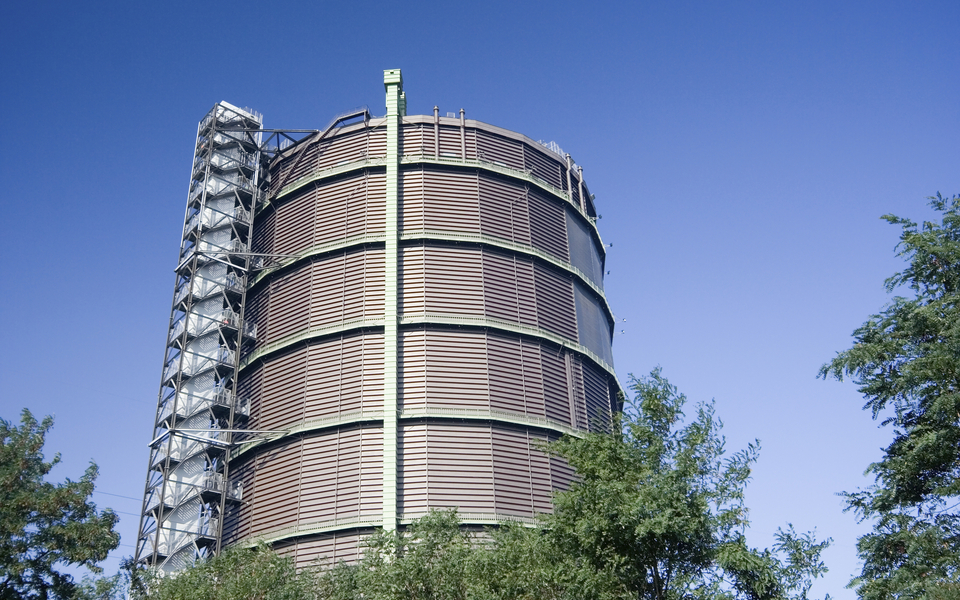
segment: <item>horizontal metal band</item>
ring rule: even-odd
[[[541,328],[523,325],[493,318],[428,313],[419,315],[406,315],[400,317],[400,325],[424,325],[435,324],[457,326],[469,326],[504,331],[549,341],[578,353],[588,358],[605,371],[617,382],[614,368],[585,346]],[[332,325],[306,329],[266,345],[262,346],[241,360],[238,371],[241,371],[258,359],[314,338],[326,337],[360,329],[384,327],[384,319],[356,319]]]
[[[572,201],[571,195],[534,175],[528,170],[517,169],[484,160],[437,157],[432,155],[403,155],[400,162],[401,165],[424,164],[476,168],[506,176],[529,183],[562,200],[576,211],[590,227],[603,249],[603,244],[594,218],[590,217],[580,206]],[[273,200],[261,206],[258,212],[278,200],[312,183],[336,177],[349,172],[374,167],[383,167],[386,163],[386,156],[371,158],[367,157],[311,173],[287,185],[277,193]]]
[[[557,420],[538,416],[493,409],[482,409],[434,407],[427,406],[398,412],[398,420],[437,419],[453,419],[475,421],[490,421],[549,430],[581,438],[584,432],[575,429]],[[328,417],[302,421],[288,429],[271,436],[241,444],[237,450],[230,455],[231,461],[264,444],[276,442],[288,438],[325,429],[337,428],[360,423],[382,421],[385,415],[381,409],[371,411],[351,411]]]
[[[341,427],[366,422],[382,421],[384,416],[383,409],[371,411],[350,411],[327,417],[305,420],[271,437],[267,437],[241,444],[237,450],[231,452],[230,457],[231,461],[261,445],[275,442],[284,438],[318,430]]]
[[[584,212],[578,204],[574,203],[570,194],[556,187],[533,174],[531,170],[523,170],[480,159],[463,159],[452,157],[439,157],[432,155],[421,154],[417,155],[405,155],[401,157],[401,164],[430,164],[476,168],[496,173],[527,182],[563,200],[577,212],[591,227],[600,239],[595,220]]]
[[[255,350],[240,361],[238,371],[242,370],[255,361],[267,355],[280,351],[289,347],[313,338],[325,337],[359,329],[384,327],[384,318],[378,319],[355,319],[341,322],[336,324],[305,329],[260,347]]]
[[[240,543],[245,547],[254,547],[260,543],[272,544],[293,539],[312,535],[328,533],[350,529],[383,527],[382,517],[351,517],[339,519],[333,519],[313,523],[299,524],[281,529],[249,539]],[[517,523],[532,527],[541,525],[540,521],[533,517],[510,515],[496,512],[490,513],[461,513],[457,512],[460,525],[502,525],[508,523]],[[427,513],[406,516],[401,514],[399,520],[402,525],[410,525],[415,520],[427,515]]]
[[[616,319],[602,289],[577,267],[571,263],[563,261],[544,251],[529,245],[517,243],[501,238],[480,234],[460,233],[438,230],[426,229],[417,231],[402,231],[400,238],[403,241],[430,240],[439,240],[455,242],[465,242],[504,249],[538,258],[557,268],[575,276],[586,286],[592,290],[602,301],[609,318],[615,323]]]
[[[493,318],[427,313],[428,314],[401,316],[400,325],[429,324],[439,324],[457,326],[469,326],[499,330],[547,340],[585,356],[616,379],[616,374],[612,366],[607,363],[592,351],[580,344],[541,328],[524,325]]]
[[[273,273],[314,256],[340,251],[346,249],[371,244],[383,244],[386,239],[386,234],[364,234],[366,235],[351,236],[310,247],[291,257],[279,261],[276,265],[263,269],[251,282],[249,287],[252,287]]]
[[[262,205],[260,209],[261,210],[272,204],[277,200],[311,183],[336,177],[349,172],[366,168],[375,167],[381,167],[385,166],[386,160],[386,155],[377,157],[367,157],[357,160],[315,171],[287,185],[278,192],[271,201]]]

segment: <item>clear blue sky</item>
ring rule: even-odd
[[[0,113],[3,117],[0,243],[6,273],[0,282],[0,417],[14,421],[23,406],[58,419],[47,448],[65,455],[54,475],[78,477],[90,458],[101,466],[100,491],[138,499],[142,492],[196,123],[217,100],[257,108],[271,127],[320,128],[336,113],[366,103],[376,115],[383,112],[382,69],[402,67],[410,113],[429,113],[434,106],[558,143],[580,163],[597,201],[603,238],[611,243],[606,290],[625,332],[615,338],[616,365],[622,380],[657,366],[694,401],[715,398],[732,449],[760,437],[764,449],[747,498],[755,521],[750,543],[766,546],[775,528],[788,522],[836,539],[826,558],[832,573],[814,591],[852,599],[843,586],[857,569],[854,540],[862,531],[834,493],[869,483],[860,474],[890,436],[869,418],[853,385],[816,380],[817,367],[850,344],[850,332],[887,300],[881,281],[901,266],[893,253],[898,234],[879,215],[929,216],[925,196],[960,193],[958,2],[559,2],[414,2],[401,4],[218,2],[10,2],[0,9]],[[132,553],[140,502],[98,493],[95,500],[122,512],[120,555]]]

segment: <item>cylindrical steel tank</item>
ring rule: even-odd
[[[268,256],[261,270],[250,277],[244,320],[256,324],[256,342],[240,364],[238,393],[249,405],[250,441],[230,452],[229,478],[242,489],[243,502],[229,506],[224,523],[224,545],[264,539],[304,564],[319,558],[354,560],[363,535],[376,526],[399,527],[435,508],[457,507],[464,524],[485,525],[512,519],[527,521],[551,509],[551,492],[568,485],[573,473],[563,461],[545,456],[534,443],[570,433],[609,428],[619,389],[612,368],[611,340],[613,317],[602,292],[604,249],[595,226],[596,212],[579,168],[566,155],[522,135],[463,117],[407,116],[399,71],[385,72],[388,114],[311,136],[284,150],[269,166],[270,190],[255,216],[251,251]]]

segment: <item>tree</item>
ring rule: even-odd
[[[830,540],[818,543],[811,534],[797,535],[792,527],[779,531],[773,549],[759,550],[748,547],[744,534],[748,526],[744,490],[760,448],[756,443],[726,458],[720,422],[715,418],[712,404],[699,404],[695,418],[685,423],[683,409],[686,399],[656,369],[647,377],[630,381],[634,396],[626,401],[626,411],[618,417],[615,435],[588,434],[581,438],[566,436],[548,447],[551,452],[566,459],[576,470],[579,479],[566,491],[555,494],[553,515],[544,516],[548,535],[562,552],[601,577],[595,580],[606,590],[615,581],[621,597],[662,600],[685,598],[735,598],[756,599],[805,598],[814,579],[827,571],[819,556]]]
[[[321,597],[337,600],[350,600],[362,598],[369,600],[463,600],[474,597],[473,590],[478,582],[471,576],[474,571],[479,545],[470,533],[460,529],[455,510],[447,511],[434,511],[412,523],[407,531],[399,532],[380,530],[366,540],[366,550],[363,558],[357,566],[350,566],[341,563],[322,576]]]
[[[873,315],[853,333],[855,343],[821,368],[820,377],[850,378],[867,400],[864,409],[893,429],[893,441],[884,450],[881,459],[866,470],[875,477],[875,484],[866,489],[844,494],[849,508],[862,520],[873,521],[873,531],[858,540],[858,553],[864,564],[861,574],[850,583],[862,598],[960,597],[960,457],[960,197],[945,198],[938,194],[929,204],[940,213],[941,221],[918,223],[889,214],[882,218],[902,228],[897,253],[907,261],[907,267],[884,282],[888,293],[906,287],[910,296],[897,296],[879,313]]]
[[[60,460],[59,453],[49,462],[45,462],[42,451],[46,434],[53,425],[52,417],[46,417],[39,424],[26,408],[22,413],[19,427],[0,418],[0,544],[0,599],[27,598],[69,598],[75,589],[72,577],[58,570],[65,565],[82,565],[94,572],[102,571],[97,565],[119,544],[119,535],[113,530],[119,518],[110,508],[99,512],[89,498],[93,491],[98,471],[96,465],[91,463],[79,481],[66,480],[62,485],[45,482],[44,478]]]
[[[265,544],[254,548],[232,547],[209,559],[200,561],[172,576],[162,576],[162,573],[128,567],[132,572],[131,597],[135,600],[312,600],[316,598],[314,573],[310,570],[298,573],[291,558],[282,556],[272,551]]]
[[[455,513],[431,513],[405,533],[379,532],[370,539],[364,559],[356,566],[340,565],[325,575],[324,596],[336,600],[376,599],[499,600],[741,599],[758,600],[805,598],[813,579],[826,571],[819,555],[829,542],[817,542],[811,534],[798,535],[792,528],[780,532],[772,550],[749,549],[744,536],[747,523],[743,491],[758,450],[756,444],[725,459],[723,439],[711,405],[701,405],[693,422],[683,424],[684,397],[656,370],[647,378],[632,381],[635,397],[628,401],[628,411],[618,419],[617,433],[564,437],[545,449],[566,459],[576,470],[578,479],[567,491],[555,494],[553,515],[543,515],[542,528],[508,524],[477,539],[459,529]]]

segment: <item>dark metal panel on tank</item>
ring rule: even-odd
[[[425,209],[424,200],[424,170],[421,168],[401,171],[400,199],[401,203],[398,228],[404,232],[423,231],[425,227],[424,214]]]
[[[476,232],[480,230],[478,182],[476,173],[453,171],[432,171],[428,170],[423,172],[423,185],[424,227],[429,230]]]
[[[478,177],[480,202],[480,234],[498,237],[524,244],[531,244],[527,191],[524,184],[495,177],[481,172]]]
[[[313,169],[318,171],[336,166],[348,162],[357,160],[364,156],[367,144],[367,134],[365,130],[359,130],[321,141],[319,144]]]
[[[401,140],[402,155],[417,155],[434,154],[433,130],[431,126],[428,134],[425,130],[425,125],[421,123],[417,124],[405,124],[402,128],[402,142]]]
[[[383,387],[382,376],[383,336],[379,333],[357,333],[327,339],[309,346],[305,377],[305,405],[304,418],[308,420],[333,417],[343,414],[382,409],[383,403]]]
[[[292,557],[297,570],[309,569],[319,565],[325,568],[330,568],[342,561],[348,564],[355,564],[363,551],[362,534],[353,530],[317,535],[298,540],[293,543],[276,546],[275,550],[282,556]],[[363,531],[368,535],[370,531]]]
[[[460,132],[460,128],[446,125],[441,125],[439,138],[440,144],[440,158],[451,158],[462,159]]]
[[[458,425],[448,422],[430,422],[402,425],[401,437],[403,450],[400,468],[402,475],[402,493],[398,495],[400,509],[406,519],[421,516],[431,509],[456,508],[462,513],[484,513],[493,515],[495,507],[490,427]]]
[[[603,282],[603,263],[598,250],[597,245],[586,224],[568,208],[565,212],[569,251],[570,255],[570,263],[584,273],[590,281],[602,289]]]
[[[287,273],[283,276],[272,280],[267,288],[265,285],[263,289],[270,297],[267,329],[270,333],[258,338],[258,342],[263,343],[281,338],[307,327],[309,322],[310,292],[311,285],[309,268],[301,268]]]
[[[270,430],[279,429],[302,420],[304,405],[304,376],[306,367],[307,349],[301,347],[293,352],[276,358],[263,366],[262,400],[259,404],[259,410],[250,416],[256,428]]]
[[[303,459],[301,479],[299,517],[300,527],[305,528],[312,524],[321,524],[337,519],[360,520],[364,518],[373,519],[378,516],[382,502],[382,463],[383,459],[382,432],[379,428],[367,427],[350,427],[312,436],[303,440]]]
[[[451,408],[489,408],[489,400],[486,340],[484,336],[465,334],[459,331],[435,330],[427,330],[425,335],[426,353],[426,405],[430,407]]]
[[[573,340],[577,340],[577,327],[574,300],[573,283],[569,276],[560,274],[551,269],[539,264],[534,264],[534,271],[536,286],[536,301],[538,325],[544,329]]]
[[[254,461],[254,480],[251,492],[247,495],[252,516],[251,531],[252,536],[262,535],[281,528],[294,526],[297,522],[298,516],[300,467],[301,463],[301,447],[296,443],[283,447],[270,449],[256,454]]]
[[[528,197],[532,245],[565,261],[569,260],[564,209],[557,200],[549,198],[539,192],[531,191]]]
[[[565,177],[562,176],[562,168],[558,158],[555,159],[544,150],[537,149],[525,143],[523,147],[524,157],[524,168],[532,171],[533,175],[542,179],[551,185],[559,189],[563,189]]]
[[[612,426],[610,401],[609,376],[602,372],[589,362],[581,360],[581,365],[584,382],[584,388],[586,400],[586,412],[591,431],[598,431],[609,432]]]
[[[271,251],[281,254],[292,254],[312,246],[316,224],[314,220],[315,210],[315,197],[310,190],[280,204],[276,208],[276,222],[274,238],[274,246]]]
[[[476,134],[478,159],[522,170],[524,166],[522,143],[482,130],[475,130]]]
[[[566,424],[572,424],[569,399],[569,391],[568,376],[562,348],[552,348],[542,347],[540,352],[546,414],[547,417]]]
[[[493,465],[496,511],[499,514],[534,518],[545,497],[549,498],[549,477],[536,477],[531,467],[532,462],[547,463],[543,454],[534,447],[534,440],[546,441],[545,436],[534,436],[525,428],[491,428],[492,440]]]

